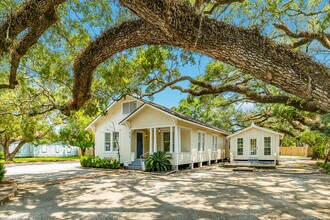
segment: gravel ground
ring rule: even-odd
[[[193,170],[176,173],[169,175],[153,175],[139,172],[121,171],[122,172],[90,169],[81,169],[77,163],[52,163],[39,165],[11,166],[7,168],[9,177],[15,177],[20,183],[20,191],[18,196],[11,202],[0,207],[0,219],[173,219],[297,219],[330,219],[330,176],[322,173],[309,160],[289,160],[284,162],[275,170],[261,170],[254,172],[234,172],[230,169],[221,168],[214,165]]]

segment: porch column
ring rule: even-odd
[[[152,133],[152,128],[149,128],[149,151],[151,155],[153,152],[153,148],[152,144],[153,140],[152,136],[153,132]]]
[[[130,158],[131,156],[130,160],[132,161],[135,159],[133,158],[132,157],[132,152],[133,154],[132,148],[131,137],[133,132],[131,129],[129,132],[129,146]]]
[[[157,128],[154,128],[154,152],[157,152]]]
[[[170,153],[173,153],[173,128],[174,127],[170,126]]]
[[[179,130],[178,126],[175,126],[175,138],[174,136],[175,140],[174,147],[174,152],[177,153],[179,152]]]
[[[181,129],[179,126],[178,131],[178,137],[179,141],[178,150],[179,153],[183,152],[181,150]]]

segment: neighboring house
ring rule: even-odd
[[[251,127],[246,128],[228,136],[227,139],[230,140],[230,146],[231,160],[247,160],[272,161],[276,160],[278,161],[280,149],[279,148],[282,137],[283,138],[284,134],[268,129],[257,126],[252,123]]]
[[[200,165],[204,162],[210,163],[216,161],[224,159],[227,145],[226,137],[229,133],[216,127],[206,124],[198,120],[191,118],[167,108],[151,102],[130,96],[126,97],[112,103],[107,109],[107,115],[98,116],[86,129],[93,129],[95,132],[95,156],[103,157],[112,157],[127,165],[137,161],[141,158],[158,151],[167,151],[172,154],[173,158],[171,162],[177,170],[179,165],[187,164],[193,167],[196,162]]]
[[[28,144],[24,144],[17,154],[16,153],[15,157],[55,157],[72,156],[76,156],[78,152],[79,147],[63,145],[61,143],[57,143],[46,145],[47,144],[36,146],[30,143],[26,143]],[[11,152],[15,149],[18,144],[18,142],[14,142],[16,143],[11,144],[9,148],[10,152]],[[3,151],[3,147],[0,146],[0,151]]]

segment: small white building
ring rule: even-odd
[[[230,150],[231,160],[238,161],[256,160],[261,161],[278,161],[280,149],[280,140],[283,138],[284,134],[268,129],[261,127],[257,126],[252,123],[252,125],[231,135],[227,136],[227,138],[230,142]]]
[[[137,160],[141,158],[145,158],[154,152],[161,151],[167,151],[172,154],[172,165],[178,167],[179,165],[188,164],[192,166],[196,163],[201,166],[203,162],[209,163],[224,159],[226,155],[227,142],[226,137],[229,133],[216,127],[206,124],[198,120],[191,118],[167,108],[145,100],[130,96],[126,96],[117,101],[113,102],[106,110],[107,114],[98,116],[86,129],[93,129],[95,132],[95,155],[102,158],[109,157],[117,159],[126,165],[138,164]]]

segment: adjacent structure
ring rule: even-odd
[[[256,161],[278,161],[279,157],[280,150],[279,148],[280,144],[280,140],[283,138],[284,134],[252,124],[250,127],[246,128],[226,137],[230,142],[230,147],[231,161],[249,160]]]
[[[86,129],[93,129],[95,132],[95,155],[102,157],[111,157],[119,160],[127,166],[141,159],[146,157],[154,152],[161,151],[167,151],[172,154],[173,158],[171,162],[177,169],[179,165],[188,164],[193,168],[196,165],[202,165],[204,162],[209,163],[226,158],[226,145],[227,147],[226,138],[230,133],[179,113],[167,108],[145,100],[130,96],[126,96],[111,104],[106,110],[107,114],[98,116]]]
[[[70,156],[74,156],[78,155],[78,153],[79,147],[73,146],[64,145],[60,143],[48,144],[40,145],[36,146],[30,143],[27,143],[23,145],[19,151],[15,156],[16,157],[57,157]],[[18,142],[14,142],[16,143],[11,144],[9,148],[10,153],[11,151],[12,153],[18,144]],[[3,147],[1,145],[0,147],[0,151],[3,151]]]

